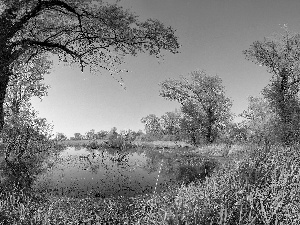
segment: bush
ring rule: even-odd
[[[22,190],[29,190],[31,187],[36,176],[45,170],[42,166],[44,161],[51,153],[50,149],[53,149],[54,143],[50,141],[47,132],[49,131],[44,119],[35,119],[31,121],[24,121],[20,118],[19,120],[15,120],[13,124],[5,124],[3,131],[5,146],[5,160],[2,161],[0,165],[0,170],[3,170],[3,174],[6,181],[0,185],[3,187],[8,187],[8,189],[15,187],[17,191]]]
[[[87,148],[96,149],[102,146],[96,142],[98,141],[93,141],[89,143],[86,145]]]

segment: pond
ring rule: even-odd
[[[68,147],[58,155],[51,157],[48,162],[53,166],[43,174],[38,176],[33,187],[38,191],[50,193],[60,196],[62,195],[72,197],[76,197],[80,198],[89,196],[103,198],[113,196],[135,196],[140,194],[153,193],[154,191],[159,192],[174,182],[174,161],[158,151],[150,150],[126,150],[126,152],[121,152],[111,149],[100,149],[94,150],[83,148]]]

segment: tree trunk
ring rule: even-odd
[[[215,138],[213,132],[213,126],[215,122],[214,112],[213,111],[210,106],[210,108],[207,111],[207,117],[206,134],[206,142],[210,144],[213,143]]]
[[[292,109],[293,107],[291,104],[291,97],[293,97],[289,95],[289,91],[288,91],[290,87],[288,81],[288,77],[289,75],[286,70],[283,69],[283,70],[280,75],[281,76],[281,80],[279,92],[279,115],[281,119],[282,127],[282,137],[281,141],[286,145],[289,145],[292,140],[292,132],[291,125],[292,121],[291,119],[293,111]]]
[[[4,102],[7,88],[9,80],[9,71],[8,67],[3,67],[5,68],[0,68],[0,102],[0,134],[2,130],[4,125]]]

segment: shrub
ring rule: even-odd
[[[3,134],[5,145],[5,159],[0,165],[0,169],[3,170],[3,174],[6,179],[2,186],[6,186],[9,188],[15,187],[18,191],[21,190],[30,189],[36,176],[45,170],[42,166],[44,161],[51,153],[55,143],[49,140],[49,126],[44,119],[35,118],[27,121],[22,118],[14,118],[13,123],[6,123],[3,130]]]
[[[89,143],[86,145],[87,148],[96,149],[100,147],[101,145],[96,142],[98,141],[93,141]]]

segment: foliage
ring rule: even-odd
[[[231,118],[230,109],[232,104],[229,98],[225,98],[224,88],[221,84],[221,80],[218,76],[212,77],[208,76],[204,71],[195,71],[190,74],[191,78],[191,82],[186,78],[182,77],[181,80],[170,79],[161,83],[161,88],[160,95],[166,99],[178,101],[182,106],[181,110],[185,115],[185,125],[186,129],[191,131],[190,134],[194,136],[199,130],[208,143],[214,142],[218,135],[218,134],[225,126]]]
[[[244,51],[246,58],[261,66],[266,66],[272,75],[271,83],[263,90],[263,94],[269,102],[271,107],[275,113],[279,116],[281,125],[281,141],[287,145],[299,137],[295,136],[295,134],[299,134],[299,114],[300,110],[298,92],[299,94],[299,88],[300,80],[299,73],[300,69],[299,65],[300,49],[300,35],[298,34],[293,35],[286,29],[285,34],[278,37],[270,38],[266,38],[262,41],[257,41],[253,43],[249,49]]]
[[[141,118],[141,122],[145,124],[145,126],[146,134],[141,136],[138,140],[145,141],[168,140],[166,141],[172,140],[176,141],[181,139],[182,137],[181,126],[180,128],[181,123],[182,115],[180,111],[176,110],[173,112],[167,112],[160,117],[159,117],[154,114],[149,114],[148,116]]]
[[[195,104],[191,102],[186,102],[181,108],[181,110],[183,114],[183,116],[180,122],[181,132],[194,146],[203,142],[203,131],[202,133],[203,125],[203,113],[199,107]]]
[[[102,130],[96,133],[97,140],[98,139],[103,139],[107,136],[108,132],[103,130]]]
[[[9,81],[5,99],[4,108],[6,116],[12,116],[12,114],[18,114],[23,107],[31,107],[29,102],[32,97],[38,97],[41,99],[47,95],[47,90],[50,87],[41,82],[44,80],[44,74],[49,73],[50,65],[51,63],[44,57],[37,57],[29,63],[19,62],[15,63],[13,69],[13,75],[11,76]]]
[[[243,121],[239,123],[230,123],[227,125],[225,130],[222,136],[221,137],[221,141],[229,145],[236,144],[244,144],[248,142],[250,137],[250,135],[247,123],[244,121]]]
[[[95,130],[93,129],[89,130],[91,131],[86,132],[85,136],[87,140],[91,140],[96,139],[96,137]]]
[[[160,124],[164,134],[167,135],[180,135],[180,125],[181,117],[182,115],[180,111],[176,110],[173,112],[167,112],[163,115],[161,116],[160,120]]]
[[[74,139],[77,140],[82,140],[83,138],[83,136],[79,133],[74,133]]]
[[[121,149],[122,150],[126,148],[130,148],[134,146],[131,142],[131,141],[135,139],[135,136],[130,136],[131,133],[132,135],[132,131],[120,131],[120,135],[117,131],[117,127],[113,127],[107,136],[107,141],[105,142],[108,147]]]
[[[145,124],[145,128],[146,134],[150,134],[154,136],[156,135],[160,136],[162,133],[163,132],[160,124],[160,118],[158,117],[154,114],[150,114],[140,120],[142,121],[141,122]]]
[[[125,55],[131,55],[135,56],[140,52],[148,52],[150,55],[161,56],[161,51],[164,50],[174,53],[178,52],[179,45],[173,29],[171,27],[167,27],[159,21],[154,19],[149,19],[144,22],[139,21],[137,16],[128,10],[126,10],[116,4],[105,4],[100,0],[96,1],[86,0],[58,0],[54,1],[50,0],[39,1],[33,0],[9,0],[2,1],[0,19],[0,29],[1,33],[0,42],[0,57],[1,61],[0,65],[0,130],[4,125],[3,104],[9,80],[13,73],[13,65],[21,62],[30,63],[34,60],[40,57],[45,56],[49,53],[58,55],[60,59],[69,63],[79,63],[83,71],[84,66],[91,65],[90,69],[94,71],[101,69],[106,69],[112,74],[120,71],[117,67],[122,63]]]
[[[67,136],[65,134],[61,133],[57,132],[59,133],[56,133],[56,135],[54,139],[54,140],[58,141],[62,141],[67,140]]]
[[[4,185],[14,187],[18,190],[26,189],[30,188],[37,174],[43,171],[43,162],[51,153],[50,149],[53,149],[53,143],[49,140],[51,131],[51,126],[47,124],[46,119],[38,118],[32,110],[31,114],[26,117],[21,117],[19,113],[19,117],[14,116],[13,122],[5,124],[3,131],[4,143],[6,143],[5,148],[5,161],[3,161],[1,166],[4,172],[4,175],[9,183]]]
[[[245,122],[247,129],[248,135],[248,139],[253,142],[266,144],[269,143],[275,143],[278,138],[281,137],[277,135],[281,132],[278,128],[278,117],[273,111],[270,106],[269,102],[265,98],[253,97],[249,97],[249,104],[248,109],[243,112],[241,116],[248,120]]]

